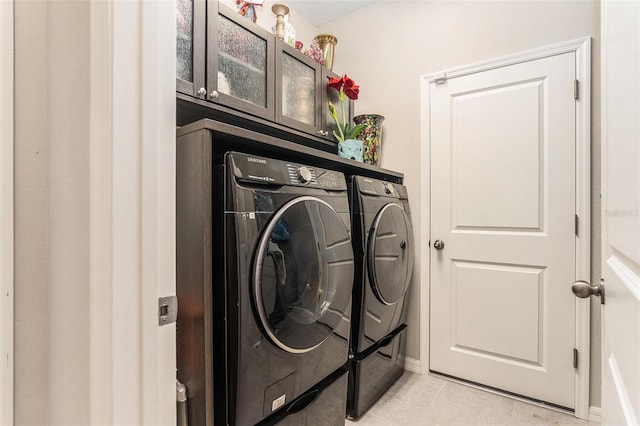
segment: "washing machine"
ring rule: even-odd
[[[347,418],[358,418],[404,373],[403,363],[405,348],[406,317],[405,300],[414,264],[415,252],[407,191],[404,185],[353,175],[349,180],[355,265],[351,326],[348,396],[347,407]]]
[[[214,214],[224,215],[223,232],[212,234],[225,236],[214,243],[214,258],[224,258],[224,267],[213,268],[223,273],[213,277],[214,321],[213,343],[215,424],[254,425],[285,409],[298,416],[298,424],[306,424],[306,417],[299,414],[308,405],[331,419],[343,419],[346,406],[346,375],[341,374],[348,359],[349,319],[354,267],[346,180],[342,173],[301,164],[232,152],[225,155],[223,164],[216,168],[216,188],[224,194],[221,199],[214,194]],[[320,395],[328,386],[315,386],[330,377],[331,404],[322,404]]]

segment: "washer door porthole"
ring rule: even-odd
[[[283,350],[293,353],[303,353],[313,350],[331,336],[335,328],[347,316],[353,278],[353,253],[351,245],[349,230],[340,216],[327,202],[313,196],[301,196],[286,203],[271,217],[259,241],[254,263],[253,294],[257,312],[263,329],[271,341]]]

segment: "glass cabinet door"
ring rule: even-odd
[[[176,51],[177,55],[176,62],[176,91],[189,95],[203,97],[206,91],[205,86],[205,30],[206,9],[205,0],[176,0]]]
[[[320,88],[321,66],[311,59],[303,55],[281,40],[276,41],[276,121],[312,134],[321,135],[321,99]]]
[[[207,79],[208,100],[268,119],[273,119],[273,50],[274,36],[238,14],[230,8],[215,2],[211,2],[209,7]]]

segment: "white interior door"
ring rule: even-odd
[[[602,386],[602,417],[604,425],[638,425],[640,421],[640,97],[640,2],[604,1],[602,5],[602,140],[603,144],[602,207],[602,250],[605,302],[603,309]]]
[[[574,383],[575,301],[570,288],[576,277],[575,225],[576,203],[576,101],[574,97],[574,81],[576,77],[576,52],[570,52],[450,78],[431,87],[431,281],[430,370],[566,407],[574,408]]]

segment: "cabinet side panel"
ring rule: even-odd
[[[176,258],[177,277],[176,290],[179,305],[177,325],[177,378],[187,387],[189,425],[213,425],[212,326],[212,316],[211,225],[212,221],[211,200],[212,181],[211,160],[211,148],[209,132],[203,130],[182,136],[177,139],[176,156]]]

